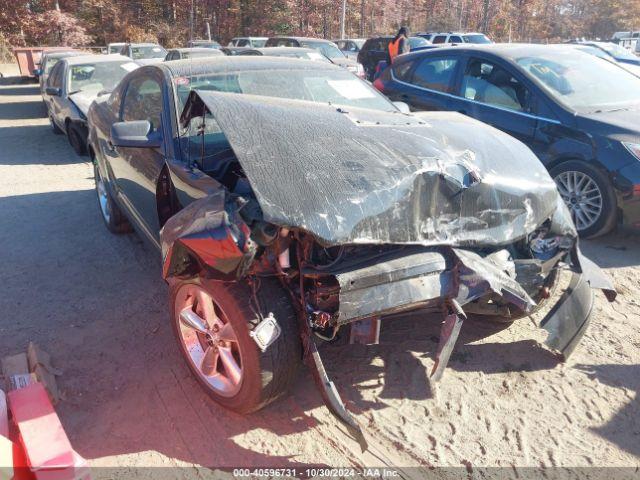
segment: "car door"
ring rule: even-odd
[[[156,185],[165,162],[162,148],[135,148],[113,147],[117,154],[110,160],[118,193],[134,219],[149,237],[157,243],[159,237],[159,224],[156,199]],[[163,106],[167,88],[160,72],[154,69],[144,69],[129,79],[124,91],[124,96],[120,108],[120,121],[148,120],[152,125],[152,131],[162,131],[165,143],[170,140],[171,132],[165,132],[163,126],[164,110]]]
[[[48,96],[48,108],[50,116],[58,127],[64,131],[66,130],[64,123],[64,118],[61,118],[63,108],[62,101],[62,96],[66,94],[64,86],[66,82],[66,72],[67,70],[65,61],[59,61],[54,68],[54,72],[50,77],[50,86],[59,89],[60,95],[52,95]]]
[[[461,60],[458,55],[428,55],[419,60],[410,72],[406,73],[405,80],[400,82],[403,88],[399,96],[393,99],[409,104],[412,110],[428,111],[451,110],[450,101],[456,88],[457,74]]]
[[[521,77],[508,63],[473,55],[467,58],[459,88],[458,97],[452,100],[451,105],[452,109],[491,125],[517,138],[531,147],[534,147],[537,119],[533,111],[533,101],[530,90]]]

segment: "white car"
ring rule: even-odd
[[[108,98],[106,94],[111,92],[125,75],[138,68],[139,65],[127,57],[119,55],[82,55],[63,58],[57,62],[51,71],[46,84],[45,91],[46,95],[45,99],[52,128],[55,134],[66,134],[71,145],[78,155],[85,155],[88,129],[87,124],[87,114],[90,106],[94,100],[104,100]]]
[[[243,47],[260,48],[264,47],[268,37],[234,37],[228,44],[229,47]]]

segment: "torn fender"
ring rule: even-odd
[[[247,225],[239,218],[234,201],[228,198],[225,191],[221,190],[195,201],[169,219],[160,232],[163,263],[163,279],[182,274],[194,259],[198,262],[200,267],[212,269],[218,276],[232,278],[239,275],[253,258],[254,251],[253,244],[249,239],[250,231]]]

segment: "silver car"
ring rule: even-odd
[[[87,124],[86,115],[93,100],[101,101],[109,97],[105,93],[110,93],[125,75],[140,66],[129,58],[119,55],[81,55],[61,59],[52,69],[46,83],[45,91],[48,114],[54,133],[67,135],[69,142],[79,156],[86,154]]]
[[[55,65],[60,60],[64,58],[73,56],[86,55],[86,53],[81,51],[69,50],[59,51],[61,50],[55,50],[53,51],[46,51],[42,54],[37,73],[39,78],[40,90],[43,100],[46,104],[46,97],[45,88],[48,76]]]

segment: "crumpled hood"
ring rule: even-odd
[[[315,235],[320,242],[328,245],[347,243],[400,243],[468,246],[509,244],[531,232],[553,215],[563,234],[576,235],[553,181],[542,164],[524,144],[491,127],[456,113],[407,114],[331,106],[302,101],[194,90],[187,103],[182,120],[187,122],[190,111],[201,112],[200,101],[204,102],[225,134],[252,186],[265,221],[281,226],[301,228]]]
[[[78,108],[85,116],[87,115],[89,108],[94,100],[98,97],[99,90],[95,89],[93,90],[85,90],[74,93],[71,95],[69,95],[69,98]]]

